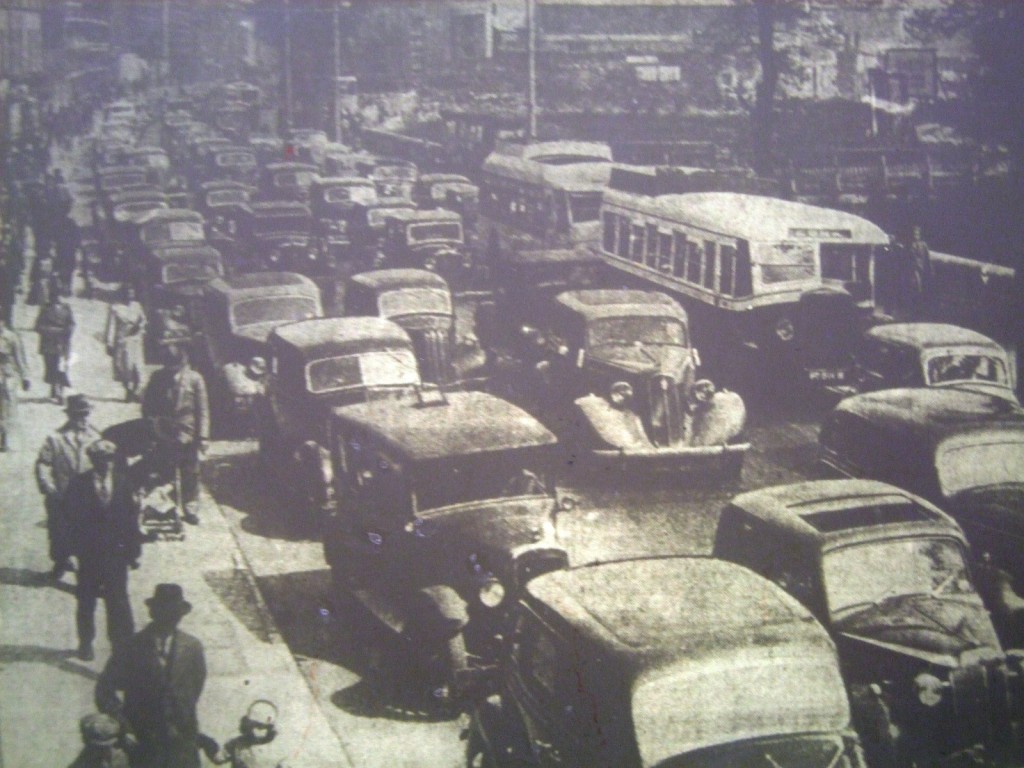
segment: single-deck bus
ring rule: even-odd
[[[871,222],[848,213],[764,196],[715,192],[650,196],[608,188],[603,197],[599,250],[603,260],[634,284],[666,291],[678,299],[690,314],[694,337],[701,343],[706,362],[724,378],[738,383],[763,382],[766,375],[779,384],[792,385],[794,375],[815,385],[836,385],[849,377],[854,345],[875,319],[875,256],[889,246],[888,234]]]

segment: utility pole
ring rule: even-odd
[[[161,17],[162,41],[161,68],[162,67],[162,80],[169,80],[170,70],[170,0],[162,0]]]
[[[291,129],[293,118],[292,95],[292,72],[291,39],[291,21],[290,0],[284,0],[284,27],[284,71],[285,81],[284,85],[285,91],[285,129]]]
[[[341,47],[340,24],[340,12],[341,0],[335,0],[333,8],[333,75],[332,88],[334,135],[335,141],[342,142],[341,127],[341,105],[338,91],[339,81],[341,74]]]
[[[535,0],[526,0],[527,49],[528,71],[528,87],[527,100],[528,122],[528,139],[533,142],[537,137],[536,51],[536,35]]]

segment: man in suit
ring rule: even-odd
[[[199,730],[196,709],[206,678],[206,666],[203,646],[199,640],[177,628],[181,620],[191,609],[179,584],[158,584],[152,597],[146,600],[152,621],[112,655],[98,680],[95,692],[96,706],[103,713],[124,718],[139,744],[139,764],[152,768],[199,768],[200,762],[197,741]]]
[[[71,550],[78,558],[77,599],[76,622],[79,642],[78,657],[86,662],[94,659],[93,642],[95,635],[95,611],[98,598],[102,595],[106,608],[108,637],[115,652],[134,634],[134,625],[128,593],[128,570],[137,568],[141,550],[141,537],[136,518],[131,487],[116,466],[117,446],[106,440],[99,440],[86,449],[93,469],[75,477],[68,486],[65,504],[71,538]]]
[[[93,407],[84,395],[77,394],[69,397],[65,408],[68,418],[64,424],[44,440],[35,464],[36,479],[40,491],[44,496],[50,555],[53,565],[52,578],[59,579],[65,572],[73,570],[70,560],[71,553],[67,519],[64,510],[64,502],[68,486],[75,476],[90,469],[91,465],[86,450],[88,446],[100,439],[102,435],[87,421]]]
[[[186,350],[181,344],[171,343],[163,346],[164,366],[153,374],[144,391],[142,402],[143,417],[149,420],[157,437],[159,452],[163,458],[162,463],[171,478],[179,472],[181,497],[185,507],[184,521],[191,524],[198,524],[198,487],[200,455],[206,451],[209,435],[209,408],[206,385],[202,375],[190,367]]]

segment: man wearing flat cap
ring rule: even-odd
[[[94,713],[81,718],[79,725],[83,743],[83,749],[73,763],[67,768],[130,768],[129,756],[123,747],[123,739],[121,723],[117,719],[101,713]]]
[[[95,692],[96,706],[102,713],[124,718],[139,745],[138,764],[151,768],[199,768],[200,762],[197,740],[199,731],[196,709],[206,678],[206,667],[203,646],[199,640],[177,628],[181,620],[191,609],[191,604],[185,599],[180,584],[164,583],[156,586],[153,596],[146,600],[152,621],[112,655],[98,680]]]
[[[101,438],[100,434],[88,421],[92,406],[83,394],[68,396],[66,405],[67,421],[44,440],[35,464],[35,470],[38,487],[44,498],[50,553],[53,564],[52,577],[58,579],[67,571],[72,571],[69,530],[64,505],[68,485],[75,476],[89,470],[92,466],[85,449]]]
[[[87,454],[92,464],[92,469],[75,477],[68,486],[65,502],[72,550],[78,561],[76,626],[79,640],[78,657],[86,662],[94,659],[95,613],[97,601],[102,595],[106,608],[108,637],[114,652],[130,638],[135,630],[128,592],[128,569],[137,568],[141,550],[141,538],[131,489],[118,462],[117,447],[107,440],[98,440],[87,448]]]

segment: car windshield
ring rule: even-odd
[[[687,346],[685,327],[679,321],[669,318],[645,317],[618,317],[593,321],[588,328],[589,346],[596,347],[607,345],[622,346],[631,346],[639,343],[645,345],[670,345]]]
[[[244,204],[248,202],[249,198],[248,194],[243,190],[239,189],[230,189],[213,191],[207,194],[207,205],[212,206],[239,204]]]
[[[673,757],[657,763],[653,768],[723,768],[727,766],[759,766],[763,768],[774,768],[778,766],[812,766],[816,768],[839,768],[848,764],[842,758],[847,749],[839,732],[834,735],[793,735],[788,737],[738,741],[719,745]]]
[[[213,279],[221,273],[213,262],[183,261],[164,265],[162,271],[162,277],[164,284],[172,284],[191,281]]]
[[[950,497],[967,490],[1001,485],[1024,483],[1024,440],[1005,440],[953,446],[940,448],[936,457],[936,469],[943,496]]]
[[[274,177],[275,186],[280,187],[290,187],[294,186],[307,187],[311,185],[315,174],[311,171],[300,171],[296,172],[283,172],[277,173]]]
[[[933,537],[870,542],[846,547],[825,554],[823,561],[823,575],[829,611],[834,615],[848,609],[875,605],[888,598],[909,595],[975,595],[974,588],[969,578],[960,545],[954,539]]]
[[[394,180],[414,180],[416,176],[416,170],[410,167],[382,165],[376,167],[373,171],[372,175],[374,178]]]
[[[383,226],[387,217],[391,215],[397,210],[404,210],[406,209],[383,208],[375,208],[367,211],[367,220],[370,226],[377,227]]]
[[[346,202],[361,203],[374,202],[377,198],[376,188],[372,186],[365,186],[355,185],[349,186],[341,185],[343,186],[329,187],[324,192],[324,199],[330,203],[342,203]]]
[[[449,315],[453,312],[450,295],[447,291],[429,288],[408,288],[384,292],[378,298],[379,313],[386,318],[390,318],[414,314],[436,314]]]
[[[761,281],[765,284],[812,279],[816,276],[816,260],[815,245],[807,243],[782,242],[760,249],[759,258]]]
[[[191,221],[158,222],[144,228],[142,238],[145,243],[170,241],[177,242],[188,242],[201,241],[205,239],[205,234],[201,223]]]
[[[345,355],[314,361],[308,364],[306,371],[308,390],[315,394],[334,392],[354,387],[411,386],[419,383],[418,367],[412,351],[407,349],[393,349],[365,353],[358,355]]]
[[[408,239],[410,243],[434,240],[448,240],[462,242],[462,236],[461,224],[456,223],[439,223],[415,224],[410,226],[408,232]]]
[[[249,299],[235,303],[231,309],[234,327],[244,327],[249,325],[271,323],[275,325],[315,318],[317,314],[317,304],[313,298],[302,296],[274,296]]]
[[[475,454],[451,457],[446,460],[431,461],[420,469],[416,491],[418,508],[422,510],[436,509],[456,504],[526,495],[546,494],[544,449],[527,448],[491,454]]]
[[[262,215],[255,218],[254,227],[258,232],[300,232],[305,233],[309,231],[311,226],[311,218],[304,216],[276,215]]]
[[[600,193],[577,193],[570,196],[570,203],[573,224],[598,220],[602,199]]]
[[[965,381],[980,381],[1009,386],[1009,376],[1003,360],[992,355],[978,353],[976,354],[945,354],[933,356],[928,359],[926,365],[928,385]]]
[[[254,166],[256,163],[255,156],[250,153],[244,152],[227,152],[216,155],[216,164],[219,166]]]

